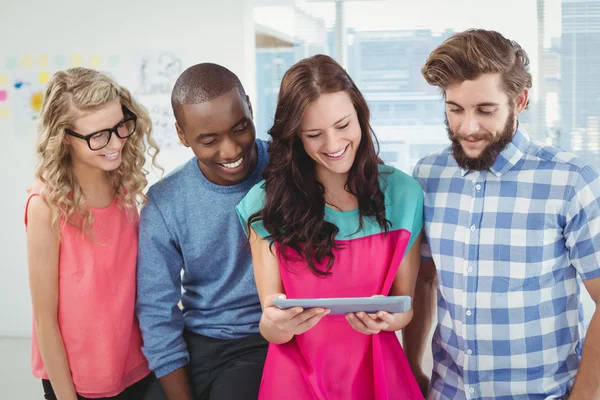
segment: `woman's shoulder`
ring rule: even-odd
[[[423,197],[422,189],[418,181],[408,174],[392,166],[382,164],[379,166],[380,178],[384,186],[382,189],[386,197],[391,196],[398,197],[396,196]]]
[[[259,211],[263,208],[266,201],[265,181],[263,180],[253,186],[247,193],[238,205],[237,210],[241,212],[246,218],[255,213]]]

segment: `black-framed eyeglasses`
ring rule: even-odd
[[[107,146],[111,139],[113,132],[120,138],[123,139],[130,137],[135,132],[136,126],[137,116],[123,105],[122,107],[124,119],[112,128],[106,129],[91,133],[87,135],[82,135],[70,129],[66,129],[65,131],[68,135],[85,140],[87,143],[90,149],[94,151],[99,150]]]

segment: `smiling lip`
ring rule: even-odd
[[[118,151],[111,153],[107,154],[103,154],[102,157],[106,159],[106,160],[113,161],[118,159],[120,155],[120,151]]]
[[[237,160],[233,162],[229,163],[219,163],[219,165],[228,170],[235,170],[239,168],[243,165],[244,159],[243,155],[242,157],[241,157]]]
[[[329,158],[333,159],[337,159],[343,156],[346,152],[349,146],[349,144],[339,151],[335,153],[322,153],[325,155]]]

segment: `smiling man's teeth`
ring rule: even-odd
[[[338,157],[340,156],[346,151],[347,147],[347,146],[341,150],[335,153],[325,153],[327,156],[332,157]]]
[[[242,164],[243,160],[243,158],[242,158],[237,161],[233,163],[225,164],[220,164],[226,168],[233,169],[238,167]]]

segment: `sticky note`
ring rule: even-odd
[[[17,67],[17,58],[15,57],[8,57],[6,58],[6,62],[5,64],[7,69],[12,69]]]
[[[79,55],[73,55],[71,59],[71,65],[74,67],[83,65],[82,64],[82,57]]]
[[[21,58],[21,67],[28,68],[33,66],[33,58],[30,56],[25,56]]]
[[[40,84],[44,84],[48,83],[50,77],[48,72],[40,72],[39,75],[39,80]]]
[[[6,101],[8,96],[8,92],[5,90],[0,90],[0,102],[2,102]]]
[[[8,86],[8,75],[4,73],[0,73],[0,87],[7,86]]]
[[[97,67],[101,65],[102,63],[102,57],[97,55],[91,57],[91,63],[90,63],[92,67]]]
[[[0,119],[8,119],[9,117],[9,110],[8,108],[4,108],[0,107]]]
[[[118,56],[114,56],[114,55],[110,57],[109,62],[110,67],[114,68],[118,68],[120,64],[120,57]]]
[[[32,94],[30,101],[30,105],[32,109],[36,112],[40,112],[43,102],[43,93],[41,92],[37,92]]]
[[[66,64],[66,60],[64,55],[59,55],[55,57],[55,63],[57,67],[64,67]]]
[[[40,55],[38,58],[38,66],[45,67],[47,67],[49,63],[49,57],[46,55]]]

